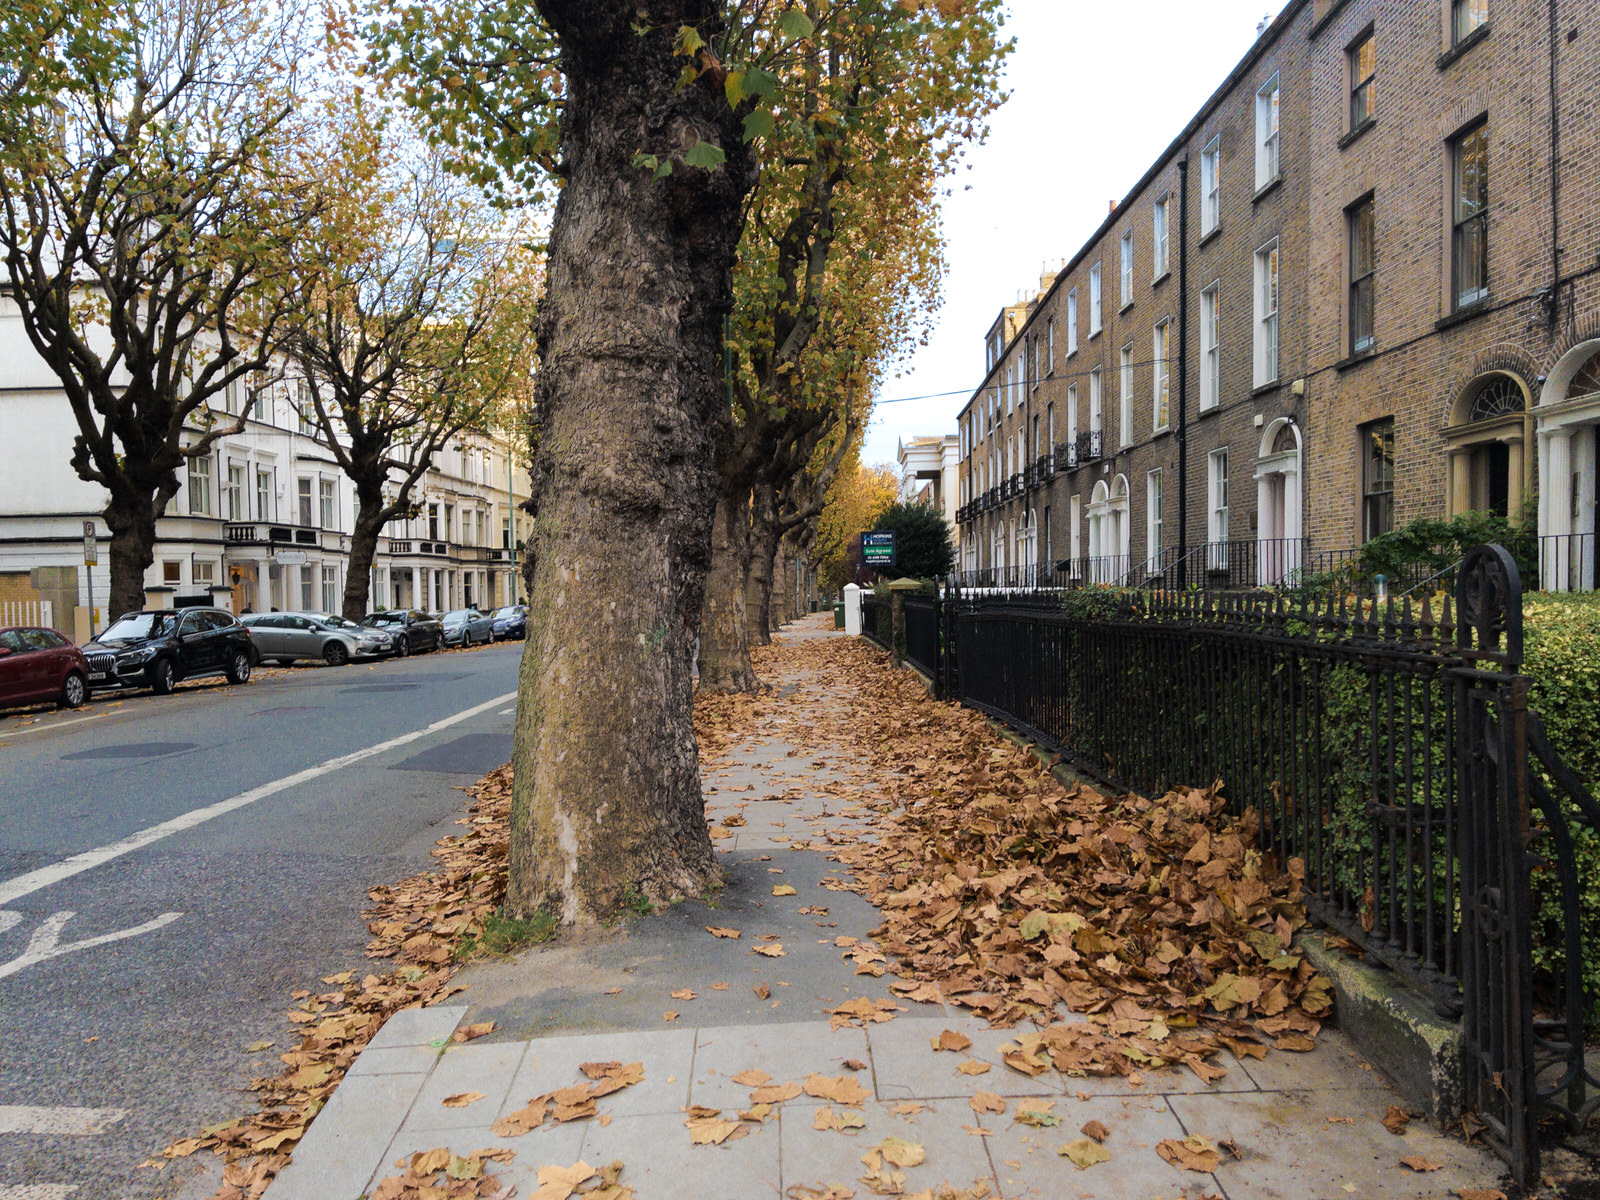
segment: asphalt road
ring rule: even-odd
[[[177,1138],[250,1110],[249,1080],[277,1069],[274,1055],[292,1044],[284,1013],[292,990],[349,967],[364,968],[366,889],[418,871],[465,804],[462,787],[509,758],[519,643],[338,668],[308,667],[259,674],[247,687],[196,681],[166,699],[142,694],[98,699],[82,712],[0,716],[0,1200],[138,1200],[207,1194],[196,1159],[158,1169],[138,1166]],[[277,1043],[254,1056],[244,1049],[258,1039]]]

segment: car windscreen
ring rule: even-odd
[[[165,613],[133,613],[120,618],[98,636],[98,640],[137,640],[170,635],[174,626],[174,615]]]
[[[369,614],[364,623],[377,626],[392,625],[401,625],[405,623],[404,614],[391,612]]]

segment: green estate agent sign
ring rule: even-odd
[[[861,535],[862,564],[873,570],[896,566],[895,532],[890,531],[866,532]]]

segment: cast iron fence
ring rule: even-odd
[[[1384,601],[1306,589],[1294,595],[1157,590],[1067,596],[1048,591],[907,600],[907,653],[949,696],[1011,724],[1111,786],[1148,793],[1220,780],[1233,808],[1259,812],[1262,848],[1304,865],[1307,909],[1428,997],[1441,1013],[1461,1016],[1467,1052],[1467,1098],[1487,1125],[1486,1136],[1524,1185],[1538,1179],[1538,1123],[1541,1113],[1580,1123],[1600,1110],[1600,1079],[1584,1071],[1583,888],[1574,830],[1600,828],[1600,807],[1545,740],[1522,669],[1521,581],[1513,558],[1501,547],[1478,547],[1450,569],[1453,594],[1435,600],[1437,580]],[[1532,879],[1558,892],[1560,919],[1534,922]],[[1555,978],[1533,979],[1535,945],[1565,964]],[[911,651],[914,602],[918,647]]]
[[[887,599],[881,599],[869,592],[862,592],[861,600],[862,635],[885,650],[892,648],[892,617],[890,604]]]
[[[937,682],[940,671],[941,628],[939,600],[935,596],[907,595],[903,600],[906,660]]]

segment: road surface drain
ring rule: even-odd
[[[178,753],[194,749],[196,744],[188,743],[140,743],[117,746],[108,746],[62,755],[63,760],[134,758],[154,757]]]

